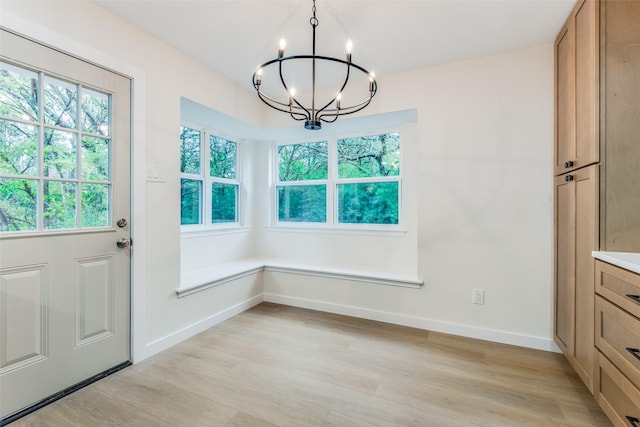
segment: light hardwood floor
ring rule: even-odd
[[[608,421],[566,360],[561,355],[273,304],[263,303],[164,352],[106,378],[13,423],[11,427],[34,426],[99,426],[103,425],[160,426],[434,426],[611,426]]]

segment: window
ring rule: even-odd
[[[398,225],[400,221],[400,133],[385,133],[373,135],[333,139],[325,141],[277,145],[276,218],[278,223],[372,224],[379,225]]]
[[[111,157],[112,153],[111,96],[76,83],[55,78],[47,74],[0,62],[0,232],[52,230],[107,227],[111,224],[110,204],[112,187]]]
[[[181,209],[181,225],[185,226],[194,225],[202,225],[206,226],[229,223],[235,224],[239,223],[238,202],[240,183],[238,179],[238,144],[234,142],[212,134],[206,130],[198,130],[191,127],[182,126],[180,132]]]

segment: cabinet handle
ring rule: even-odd
[[[630,294],[626,294],[626,297],[634,301],[635,302],[640,304],[640,296],[638,295]]]
[[[564,165],[565,169],[566,169],[570,168],[574,166],[574,162],[572,161],[566,161]]]
[[[565,177],[565,182],[570,182],[574,180],[574,176],[572,175],[568,175],[566,176]]]
[[[640,360],[640,349],[632,348],[627,347],[626,350],[637,359]]]
[[[640,427],[640,419],[636,418],[637,417],[626,416],[626,418],[629,422],[632,427]]]

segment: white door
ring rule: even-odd
[[[0,420],[97,374],[130,360],[130,248],[116,246],[118,239],[128,243],[130,206],[130,80],[122,76],[0,29]]]

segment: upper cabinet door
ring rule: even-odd
[[[556,41],[555,48],[555,67],[556,79],[555,106],[556,110],[555,163],[554,172],[558,175],[599,161],[598,136],[598,95],[599,91],[598,80],[599,65],[598,48],[598,2],[593,0],[585,0],[578,3]]]
[[[555,165],[554,170],[556,176],[570,169],[564,164],[574,157],[576,144],[575,137],[575,41],[575,20],[573,16],[567,20],[555,43],[555,107],[556,111],[555,134],[555,151],[554,155]]]

